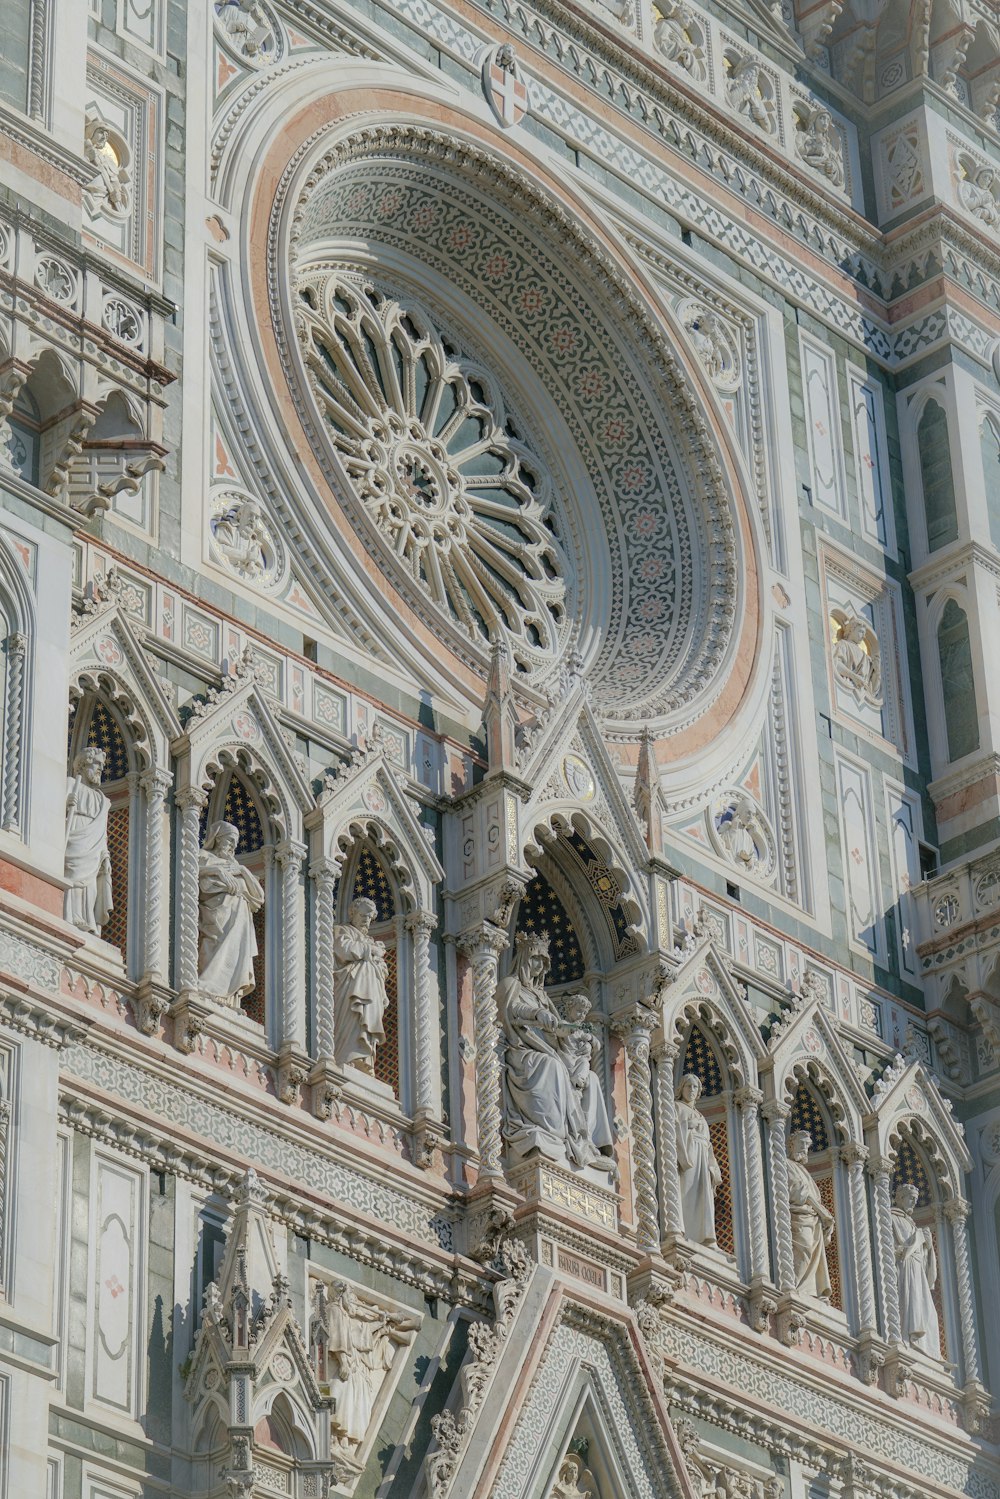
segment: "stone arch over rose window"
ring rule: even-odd
[[[246,204],[244,231],[250,241],[268,224],[266,256],[231,324],[235,373],[248,389],[261,374],[247,363],[253,346],[268,366],[274,418],[263,435],[279,472],[294,451],[301,473],[278,503],[307,517],[308,546],[359,615],[379,618],[413,668],[478,701],[494,641],[505,639],[515,664],[515,687],[528,711],[542,706],[570,652],[579,654],[599,718],[625,739],[648,723],[683,756],[718,739],[720,726],[761,707],[764,675],[755,647],[764,599],[760,526],[736,449],[673,314],[584,207],[534,161],[504,159],[471,118],[427,127],[395,121],[389,100],[365,120],[370,95],[330,94],[327,126],[311,137],[294,113],[255,160],[274,164],[269,200],[255,203],[257,166],[241,154],[248,132],[266,137],[279,100],[255,126],[241,119],[218,167],[221,197]],[[238,340],[240,326],[264,335]],[[408,95],[406,116],[422,105]]]

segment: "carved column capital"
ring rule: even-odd
[[[869,1149],[858,1142],[851,1140],[839,1147],[839,1158],[849,1170],[855,1168],[864,1166],[869,1160]]]
[[[894,1167],[891,1158],[879,1155],[870,1155],[867,1163],[866,1168],[873,1181],[877,1183],[883,1179],[888,1183],[892,1176]]]
[[[304,863],[307,853],[307,849],[305,845],[291,838],[283,840],[274,847],[274,857],[279,866],[283,871],[289,868],[298,868]]]
[[[163,801],[173,785],[173,774],[168,770],[157,767],[150,767],[139,774],[139,784],[148,802]]]
[[[960,1224],[966,1220],[971,1210],[969,1202],[962,1198],[951,1198],[944,1203],[942,1210],[948,1221],[954,1225]]]
[[[651,1034],[657,1023],[657,1015],[646,1006],[636,1004],[612,1019],[609,1027],[612,1033],[622,1040],[627,1050],[644,1046],[648,1055]]]
[[[26,654],[28,643],[28,635],[22,631],[12,631],[7,638],[7,652],[8,660],[14,657],[22,657]]]
[[[456,944],[460,953],[471,960],[489,957],[498,958],[507,946],[509,941],[507,933],[487,920],[463,932],[456,938]]]
[[[790,1116],[790,1109],[782,1100],[772,1099],[763,1103],[761,1109],[762,1116],[772,1129],[779,1123],[783,1128]]]
[[[423,910],[416,910],[407,914],[404,920],[404,926],[407,932],[416,937],[419,934],[424,934],[429,938],[437,926],[437,918],[433,913]]]
[[[759,1110],[763,1104],[764,1096],[762,1091],[750,1085],[744,1085],[735,1090],[733,1097],[734,1104],[741,1110],[746,1109],[750,1110],[755,1108]]]
[[[201,786],[189,786],[175,792],[175,802],[181,813],[188,813],[195,808],[200,813],[207,803],[209,794]]]
[[[678,1038],[670,1038],[662,1037],[651,1046],[651,1055],[654,1061],[661,1065],[665,1064],[672,1065],[680,1051],[680,1044]]]

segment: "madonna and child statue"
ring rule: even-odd
[[[612,1134],[602,1084],[594,1067],[600,1053],[600,1041],[582,1024],[591,1006],[585,995],[573,995],[563,1003],[568,1019],[556,1012],[543,986],[550,969],[548,936],[521,932],[516,936],[514,972],[498,984],[497,995],[499,1018],[506,1049],[503,1087],[504,1103],[504,1135],[511,1164],[535,1155],[574,1170],[591,1167],[613,1178],[616,1174]]]

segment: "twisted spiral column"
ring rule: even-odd
[[[764,1186],[759,1123],[759,1112],[764,1098],[759,1089],[746,1085],[735,1091],[734,1102],[740,1113],[748,1202],[750,1262],[751,1280],[759,1279],[768,1275],[768,1254],[767,1229],[764,1202]]]
[[[873,1263],[872,1259],[867,1194],[865,1184],[865,1168],[869,1155],[868,1149],[854,1141],[848,1141],[840,1150],[840,1158],[848,1173],[851,1231],[848,1237],[853,1257],[858,1299],[859,1332],[877,1332],[877,1323]]]
[[[677,1159],[676,1102],[674,1088],[674,1064],[678,1051],[677,1042],[659,1042],[652,1054],[655,1065],[655,1117],[656,1137],[659,1147],[658,1195],[661,1219],[666,1232],[681,1236],[684,1232]]]
[[[322,858],[313,862],[309,871],[314,887],[314,910],[315,914],[313,963],[314,987],[316,998],[316,1024],[315,1047],[318,1058],[331,1060],[335,1057],[336,1031],[334,996],[334,959],[333,942],[334,918],[333,901],[338,875],[337,867],[328,859]]]
[[[192,787],[177,793],[175,800],[181,814],[179,865],[180,886],[178,904],[178,989],[192,991],[198,988],[199,896],[198,864],[200,816],[207,800],[206,793],[199,787]]]
[[[415,1075],[414,1108],[436,1119],[441,1117],[441,1092],[440,1067],[438,1063],[440,1030],[430,962],[430,940],[437,923],[433,914],[425,911],[414,911],[406,917],[405,926],[411,937],[413,949],[415,1037]]]
[[[613,1024],[612,1029],[622,1039],[626,1055],[630,1118],[633,1146],[633,1171],[638,1247],[645,1252],[659,1251],[659,1233],[650,1060],[650,1033],[657,1019],[652,1012],[634,1010]]]
[[[144,976],[148,979],[162,976],[164,971],[163,957],[165,928],[163,909],[163,876],[164,808],[166,796],[172,784],[172,777],[166,770],[148,769],[139,776],[139,784],[144,800],[144,862],[145,874],[143,924],[143,956]]]
[[[304,941],[305,924],[304,899],[301,874],[307,850],[304,845],[293,840],[285,840],[275,848],[274,856],[281,873],[282,947],[282,996],[281,1000],[279,1044],[305,1047]]]
[[[778,1289],[783,1292],[792,1292],[796,1289],[791,1229],[787,1164],[786,1127],[789,1110],[776,1099],[764,1104],[762,1111],[768,1129],[768,1168],[775,1229]]]
[[[507,945],[507,934],[485,921],[481,926],[461,938],[458,946],[468,960],[472,969],[476,1088],[477,1132],[481,1179],[487,1178],[502,1179],[501,1154],[502,1146],[501,1069],[496,1001],[499,955]]]
[[[22,795],[24,746],[23,739],[23,703],[24,675],[28,638],[24,632],[16,631],[9,636],[7,642],[7,707],[4,740],[3,831],[20,833],[22,818]]]
[[[891,1215],[892,1207],[890,1187],[893,1163],[883,1156],[869,1160],[867,1168],[873,1182],[873,1200],[885,1336],[888,1341],[895,1343],[901,1342],[901,1331],[894,1240]]]
[[[944,1204],[944,1213],[950,1222],[952,1239],[961,1331],[965,1382],[980,1380],[981,1374],[976,1333],[968,1238],[967,1220],[970,1210],[969,1202],[960,1198],[952,1198]]]

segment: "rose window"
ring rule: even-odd
[[[566,625],[564,560],[551,507],[552,482],[544,464],[526,442],[522,426],[508,413],[494,379],[438,332],[422,312],[404,307],[369,284],[327,271],[301,281],[299,334],[313,389],[334,444],[361,501],[397,565],[470,637],[486,642],[506,635],[519,669],[526,673],[549,663],[560,648]]]

